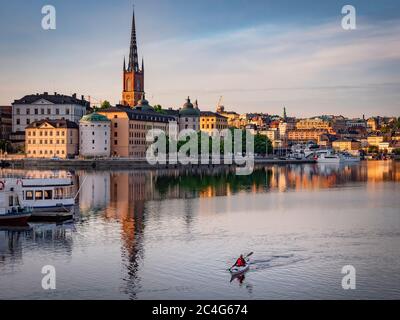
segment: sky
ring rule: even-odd
[[[117,0],[110,1],[79,0],[18,0],[10,1],[0,0],[0,105],[8,105],[25,95],[45,91],[90,96],[93,102],[107,100],[116,105],[121,98],[123,57],[129,54],[131,20],[134,3],[139,55],[145,59],[145,92],[150,104],[160,104],[164,107],[181,107],[188,96],[199,101],[202,110],[214,110],[221,95],[226,109],[240,113],[253,112],[281,114],[285,105],[289,116],[305,117],[324,114],[340,114],[351,117],[382,115],[400,117],[400,0],[326,0],[322,1],[294,0]],[[343,30],[341,8],[348,3],[356,8],[357,30]],[[56,9],[56,30],[43,30],[41,26],[43,5],[52,4]]]

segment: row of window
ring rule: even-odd
[[[29,146],[30,144],[38,144],[42,145],[43,144],[47,145],[48,144],[52,145],[53,144],[53,140],[35,140],[36,139],[30,140],[29,138],[28,142]],[[61,144],[65,144],[65,140],[55,140],[55,142],[57,145],[61,143]],[[71,139],[70,144],[72,144],[73,143]],[[35,142],[37,141],[37,143]]]
[[[38,108],[34,108],[33,110],[33,114],[38,115],[39,115],[39,110]],[[22,114],[20,108],[16,108],[16,113],[17,115],[21,115]],[[45,109],[43,108],[40,109],[40,114],[42,115],[46,114]],[[70,110],[71,109],[67,108],[65,110],[65,115],[70,115]],[[28,108],[26,110],[26,115],[30,115],[31,114],[31,110],[32,109]],[[60,115],[60,109],[58,108],[55,109],[55,114],[58,115]],[[51,115],[51,108],[47,108],[47,115]]]
[[[65,151],[63,150],[59,151],[61,150],[56,150],[54,153],[53,150],[39,150],[37,153],[36,150],[28,150],[28,154],[32,154],[34,155],[38,154],[43,155],[43,154],[47,155],[48,154],[52,155],[55,154],[59,155],[60,154],[64,155],[65,153]]]
[[[38,136],[53,136],[53,132],[52,130],[46,131],[48,130],[40,130]],[[65,136],[65,131],[55,131],[55,136]],[[36,136],[36,131],[34,131],[28,130],[28,136]],[[74,135],[73,134],[71,130],[70,132],[70,136]]]
[[[202,124],[201,127],[203,129],[225,129],[226,127],[226,125],[222,125],[216,124],[218,125],[212,124]]]

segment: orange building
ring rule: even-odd
[[[132,23],[131,38],[129,58],[128,66],[126,66],[125,58],[124,57],[123,70],[123,83],[122,100],[122,104],[128,106],[132,107],[136,106],[138,102],[144,95],[144,61],[142,58],[142,63],[141,70],[139,67],[136,34],[135,19],[135,15],[133,11]]]
[[[320,136],[329,133],[327,129],[294,129],[292,130],[288,130],[287,133],[287,138],[289,141],[298,142],[307,142],[312,141],[316,143],[318,143]]]

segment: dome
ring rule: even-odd
[[[179,114],[182,116],[200,116],[200,112],[198,108],[194,108],[193,104],[190,102],[190,98],[188,97],[186,102],[183,106],[179,111]]]
[[[144,98],[140,100],[139,99],[137,106],[135,106],[141,108],[142,111],[154,111],[154,108],[151,106],[150,106],[148,101]]]
[[[93,112],[93,113],[86,115],[81,118],[81,121],[92,122],[108,122],[110,121],[107,117],[96,112]]]

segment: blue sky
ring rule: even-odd
[[[180,107],[187,95],[197,98],[202,109],[214,110],[220,95],[227,108],[241,113],[253,111],[280,113],[285,105],[290,115],[307,116],[318,114],[341,114],[349,116],[374,115],[400,115],[400,2],[395,0],[324,1],[288,0],[271,1],[215,0],[134,0],[140,55],[145,57],[145,88],[151,104],[159,103],[166,107]],[[117,104],[120,98],[122,84],[121,76],[123,56],[128,55],[133,0],[99,1],[90,0],[6,1],[2,0],[0,10],[0,104],[6,105],[26,94],[46,91],[91,96],[95,101],[108,100]],[[357,9],[357,30],[347,32],[341,28],[341,7],[346,4],[352,4]],[[57,11],[57,30],[45,31],[41,28],[41,7],[47,4],[53,4]]]

